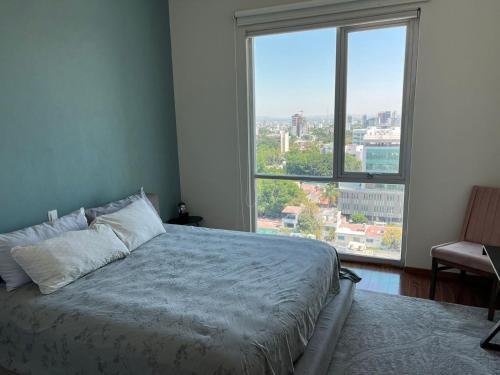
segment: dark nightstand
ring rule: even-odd
[[[183,225],[195,226],[199,227],[201,222],[203,221],[203,217],[199,216],[189,216],[187,217],[178,217],[168,220],[168,224]]]

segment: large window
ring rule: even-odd
[[[253,112],[254,180],[256,232],[311,238],[329,242],[341,253],[376,258],[399,260],[403,243],[409,157],[409,88],[412,41],[408,36],[411,20],[402,20],[353,26],[327,27],[251,37],[249,45],[253,79],[251,83]]]

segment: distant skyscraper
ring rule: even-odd
[[[401,118],[397,111],[393,111],[391,115],[391,125],[394,126],[401,126]]]
[[[378,115],[378,125],[385,126],[386,126],[390,125],[391,113],[390,111],[385,111],[383,112],[379,112]]]
[[[352,139],[352,143],[356,145],[363,145],[363,141],[364,137],[368,130],[366,128],[364,129],[354,129],[353,132]]]
[[[281,153],[285,153],[289,151],[289,132],[287,131],[282,131],[284,130],[280,131],[280,149]]]
[[[299,138],[303,136],[306,130],[306,120],[304,116],[303,111],[300,112],[292,116],[292,129],[294,129],[296,134]]]
[[[364,128],[368,127],[368,119],[367,115],[363,115],[362,118],[362,127]]]

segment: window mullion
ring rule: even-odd
[[[400,172],[406,184],[408,183],[410,164],[411,132],[412,126],[414,93],[416,65],[416,49],[418,32],[415,31],[418,24],[415,19],[407,22],[405,66],[405,73],[403,95],[402,122],[401,127],[402,131],[401,135],[400,154]]]
[[[344,144],[345,126],[345,118],[346,102],[345,98],[346,94],[347,60],[347,34],[344,27],[339,27],[337,30],[336,57],[335,100],[334,129],[334,150],[333,154],[334,162],[333,175],[334,179],[338,181],[343,173],[344,156],[345,150]]]

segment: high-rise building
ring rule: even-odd
[[[391,115],[391,125],[394,126],[401,126],[401,117],[398,113],[397,111],[393,111]]]
[[[349,216],[357,213],[361,213],[371,221],[377,221],[392,224],[400,223],[403,221],[404,193],[404,186],[400,185],[372,184],[356,183],[339,183],[340,196],[338,198],[338,207],[341,211],[343,215]]]
[[[347,130],[351,130],[352,129],[353,121],[353,117],[352,115],[348,115],[347,118],[346,124],[346,128]]]
[[[289,138],[290,136],[288,131],[282,131],[284,130],[280,131],[280,149],[281,153],[285,153],[289,151]]]
[[[390,124],[391,116],[391,112],[389,111],[385,111],[383,112],[379,112],[378,115],[378,125],[383,126],[389,126]]]
[[[300,138],[304,135],[307,129],[306,128],[306,120],[304,116],[303,111],[302,111],[298,113],[297,113],[292,116],[292,127],[295,131],[296,136]]]
[[[341,194],[338,200],[341,213],[348,216],[358,213],[365,215],[370,221],[379,221],[387,223],[402,223],[403,215],[404,189],[403,185],[341,183],[339,186]],[[398,173],[399,169],[401,128],[383,126],[381,127],[370,127],[366,129],[357,129],[353,131],[353,144],[362,144],[362,158],[363,171],[370,173]]]
[[[367,129],[363,129],[365,128],[361,129],[354,129],[352,133],[352,143],[356,145],[363,145],[363,143],[364,137],[367,132]]]
[[[366,114],[362,116],[362,127],[364,128],[368,127],[368,117]]]
[[[398,127],[386,128],[370,127],[363,138],[363,171],[370,173],[398,173],[399,169],[401,129]]]

